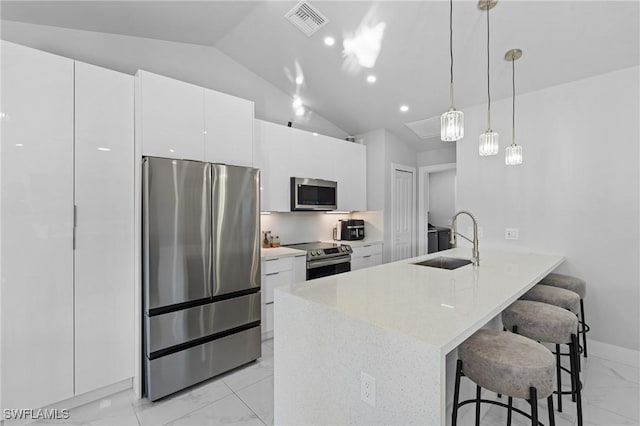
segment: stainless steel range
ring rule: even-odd
[[[351,267],[350,263],[352,250],[351,246],[346,244],[326,243],[317,241],[317,242],[287,245],[286,247],[306,251],[307,266],[306,279],[308,280],[350,271]]]

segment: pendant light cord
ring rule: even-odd
[[[453,34],[452,27],[452,18],[453,0],[450,0],[450,109],[453,109],[453,49],[452,38]]]
[[[512,99],[512,144],[515,145],[515,89],[515,52],[512,56],[512,94],[513,92]]]
[[[490,26],[489,11],[490,9],[489,4],[489,0],[487,0],[486,11],[487,11],[486,15],[487,21],[487,83],[488,105],[488,130],[491,130],[491,107],[490,84]]]

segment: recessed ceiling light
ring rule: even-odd
[[[333,37],[327,36],[329,37],[325,37],[324,40],[325,45],[329,46],[333,46],[335,43],[335,39]]]
[[[400,109],[401,112],[407,112],[409,109],[410,108],[406,105],[401,105],[399,109]]]
[[[292,106],[294,109],[299,108],[303,105],[302,101],[300,97],[296,95],[294,95],[294,99],[292,103]]]
[[[301,75],[300,75],[296,77],[295,81],[297,85],[301,85],[304,81],[304,77]]]
[[[295,112],[296,116],[303,116],[305,114],[305,110],[304,107],[301,106],[297,108],[296,107]]]
[[[18,147],[23,147],[23,144],[21,143],[16,143],[15,146]]]
[[[371,83],[375,83],[377,80],[376,76],[374,75],[368,75],[366,78],[367,82]]]
[[[318,133],[315,133],[314,131],[313,136],[318,136]]]

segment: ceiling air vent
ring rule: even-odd
[[[284,16],[305,34],[309,36],[313,35],[317,30],[326,25],[328,21],[326,17],[321,13],[306,0],[302,0]]]

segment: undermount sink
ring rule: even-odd
[[[472,263],[470,260],[457,258],[445,257],[440,257],[430,259],[420,262],[414,264],[416,265],[424,266],[452,270],[453,270]]]

